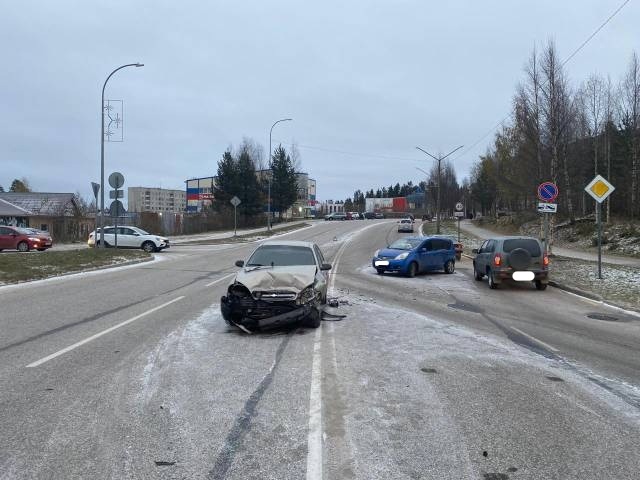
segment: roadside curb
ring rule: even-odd
[[[601,296],[594,293],[590,292],[574,287],[559,283],[555,281],[549,280],[548,284],[553,287],[562,290],[593,300],[605,303]],[[619,308],[623,308],[616,305],[613,305]]]

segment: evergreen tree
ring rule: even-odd
[[[290,157],[280,144],[273,153],[270,164],[272,174],[271,193],[272,211],[278,211],[281,219],[286,210],[292,206],[297,199],[298,194],[297,189],[297,180],[293,163]]]
[[[0,193],[5,191],[3,187],[2,186],[1,184],[0,186]]]
[[[245,218],[260,213],[262,209],[261,202],[261,193],[256,175],[254,160],[251,155],[251,151],[247,148],[243,148],[237,161],[236,170],[237,179],[236,184],[240,187],[236,194],[242,202],[238,208],[240,214],[245,216]]]
[[[222,158],[218,163],[218,166],[214,191],[215,202],[214,203],[216,210],[223,211],[232,208],[230,201],[232,197],[240,192],[240,187],[238,165],[230,150],[226,150]]]
[[[14,179],[12,183],[9,191],[12,192],[31,192],[31,189],[29,183],[26,178],[23,177],[22,179]]]

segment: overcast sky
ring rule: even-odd
[[[416,144],[434,153],[444,153],[462,144],[470,147],[510,111],[511,100],[533,46],[554,38],[561,58],[566,58],[621,4],[623,0],[449,1],[406,0],[362,1],[132,1],[48,1],[4,2],[0,19],[0,184],[7,190],[13,178],[26,176],[35,191],[76,192],[91,197],[90,181],[100,181],[100,90],[107,75],[120,64],[142,62],[145,68],[120,70],[108,83],[106,98],[124,100],[124,143],[106,143],[106,173],[122,171],[128,186],[157,186],[183,189],[186,178],[212,175],[224,150],[249,136],[267,148],[269,128],[279,118],[292,117],[295,121],[279,124],[274,130],[274,142],[298,143],[304,170],[317,180],[318,199],[346,198],[356,190],[423,179],[415,167],[430,168],[431,161],[415,149]],[[640,54],[640,1],[632,0],[567,66],[568,77],[576,84],[595,71],[620,79],[634,49]],[[491,141],[491,134],[475,148],[453,156],[460,179]]]

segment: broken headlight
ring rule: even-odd
[[[312,301],[316,298],[317,294],[312,284],[300,292],[296,303],[303,305],[308,303]]]

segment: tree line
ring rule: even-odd
[[[524,68],[524,77],[514,93],[510,118],[496,134],[492,145],[473,167],[468,188],[478,210],[484,214],[496,214],[501,210],[519,211],[528,210],[535,211],[537,202],[537,186],[544,181],[552,181],[558,185],[560,192],[557,202],[559,210],[571,220],[592,212],[596,205],[583,189],[597,173],[604,176],[617,188],[604,205],[607,221],[612,216],[638,217],[640,213],[640,66],[637,54],[633,51],[625,74],[616,81],[595,72],[579,84],[571,84],[553,41],[549,41],[541,51],[533,50]]]
[[[14,179],[9,189],[9,192],[32,192],[31,187],[29,181],[24,177],[20,179]],[[1,184],[0,187],[0,192],[5,192],[5,190]]]
[[[218,161],[214,195],[213,209],[218,212],[227,214],[233,211],[233,207],[229,201],[236,195],[241,201],[237,211],[247,222],[252,217],[266,212],[270,189],[271,207],[271,212],[277,212],[281,220],[283,215],[295,202],[298,198],[298,185],[296,173],[297,160],[291,157],[298,154],[294,147],[289,153],[281,144],[277,147],[270,156],[267,168],[263,168],[262,157],[262,149],[249,139],[244,139],[237,151],[229,148],[223,153],[222,158]]]
[[[434,215],[438,186],[438,179],[437,165],[434,164],[428,172],[426,179],[415,184],[411,179],[404,184],[397,183],[388,187],[380,187],[363,191],[359,189],[354,192],[353,196],[345,199],[345,211],[364,211],[366,203],[366,198],[384,198],[405,197],[420,191],[425,193],[426,199],[426,209]],[[466,185],[459,185],[455,170],[451,163],[446,160],[441,164],[440,187],[442,192],[441,199],[441,208],[443,212],[452,212],[457,202],[463,201],[468,189]]]

